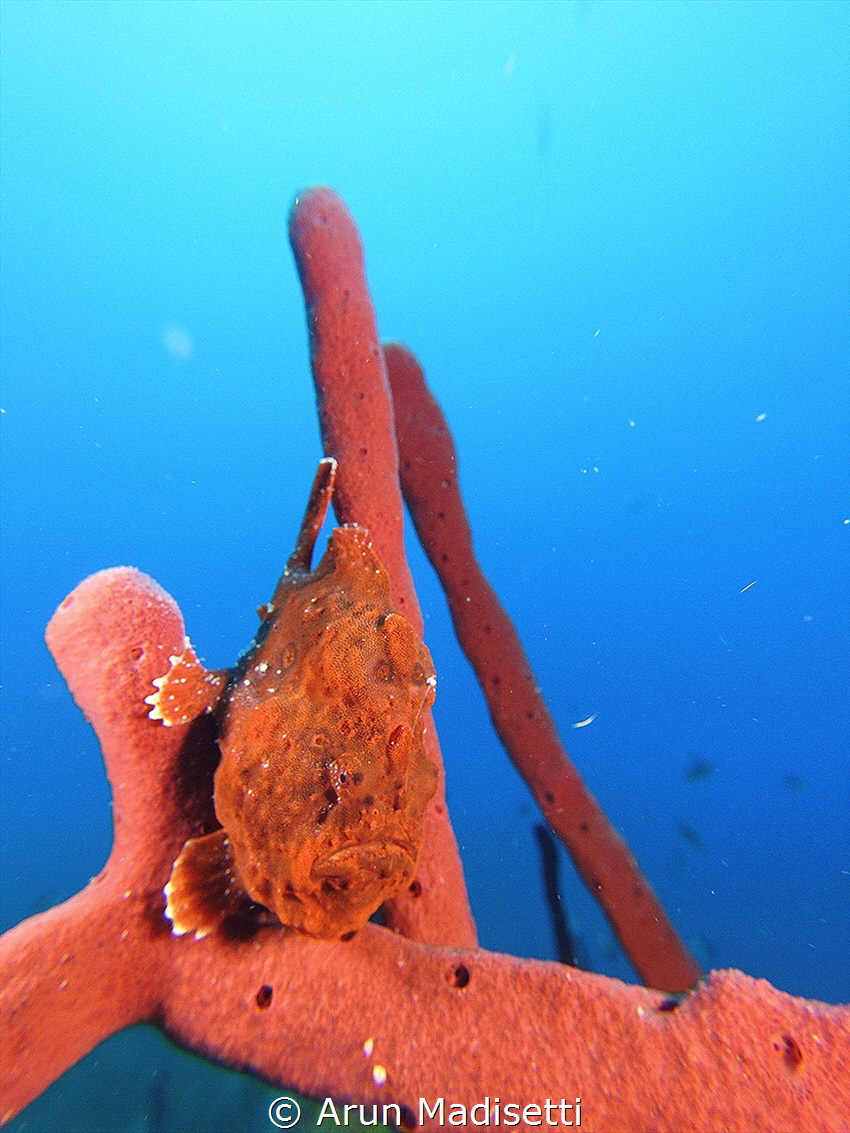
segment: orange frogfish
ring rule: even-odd
[[[254,640],[233,671],[207,672],[188,642],[149,698],[151,718],[179,726],[207,711],[217,714],[221,760],[215,775],[214,807],[222,829],[188,841],[175,863],[165,893],[173,932],[204,936],[252,901],[272,911],[280,922],[312,937],[337,938],[359,930],[380,905],[412,882],[417,866],[426,807],[437,787],[437,771],[423,747],[424,710],[434,701],[436,680],[430,654],[406,618],[390,606],[390,581],[363,527],[351,525],[335,528],[317,568],[310,570],[313,548],[332,494],[336,462],[326,458],[320,464],[296,547],[268,606],[259,611],[262,623]]]

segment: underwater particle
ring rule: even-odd
[[[738,593],[743,593],[755,585],[757,580],[754,580],[742,588]]]
[[[173,357],[183,360],[191,358],[194,352],[194,342],[186,329],[176,324],[170,324],[164,327],[162,338],[163,344],[167,352]]]
[[[756,416],[755,421],[759,423],[765,420],[767,415],[764,411]]]
[[[782,776],[782,783],[788,790],[799,793],[806,789],[804,781],[799,777],[792,774]]]
[[[387,1072],[384,1066],[377,1064],[373,1067],[372,1075],[375,1086],[383,1086],[387,1079]]]
[[[594,713],[585,719],[581,721],[575,723],[571,725],[574,729],[586,727],[594,721],[598,714]]]

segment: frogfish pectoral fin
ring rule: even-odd
[[[225,831],[221,829],[208,835],[187,841],[173,866],[170,878],[164,890],[166,901],[165,916],[172,921],[172,934],[181,935],[191,932],[199,939],[217,930],[226,918],[246,912],[252,902],[238,878],[230,842]]]

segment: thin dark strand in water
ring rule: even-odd
[[[544,888],[553,930],[556,958],[561,962],[579,968],[575,947],[560,892],[559,881],[559,866],[556,842],[548,826],[541,823],[534,827],[540,853]]]

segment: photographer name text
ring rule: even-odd
[[[420,1128],[428,1120],[439,1126],[461,1127],[478,1126],[514,1127],[521,1124],[533,1127],[581,1127],[581,1098],[577,1097],[569,1101],[565,1099],[548,1099],[539,1103],[515,1103],[487,1097],[470,1107],[441,1098],[430,1100],[419,1097],[418,1124]],[[365,1126],[387,1124],[404,1127],[410,1122],[404,1120],[401,1107],[396,1103],[371,1106],[335,1103],[332,1098],[325,1098],[316,1122],[318,1127],[326,1123],[337,1126],[347,1126],[351,1120]]]

